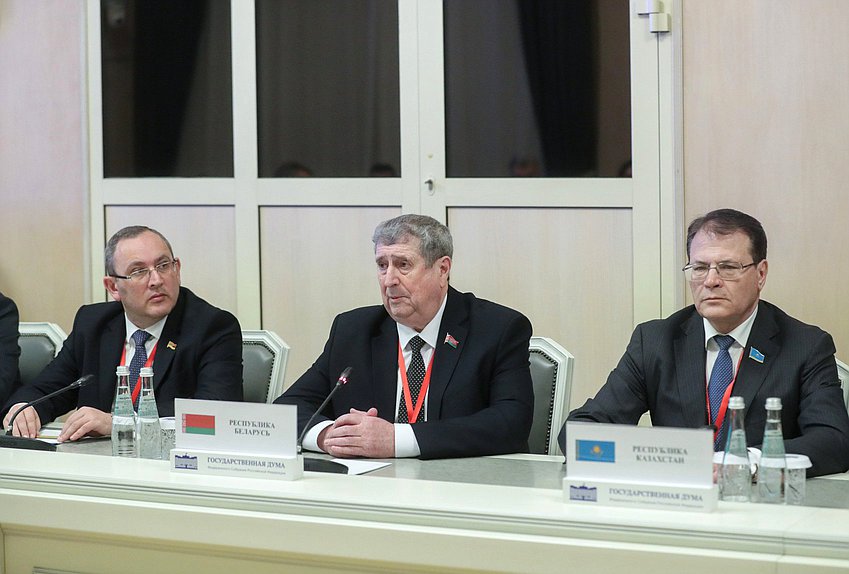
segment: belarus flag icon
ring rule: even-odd
[[[191,414],[184,413],[182,416],[182,427],[184,433],[198,434],[215,435],[215,416],[211,415]]]

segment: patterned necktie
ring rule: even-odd
[[[720,409],[723,397],[729,385],[733,379],[733,365],[729,350],[734,342],[734,338],[727,335],[716,335],[714,338],[720,348],[711,373],[708,388],[708,393],[710,404],[710,424],[715,424],[718,413]],[[724,447],[722,429],[717,429],[714,446],[716,450],[720,450]]]
[[[145,343],[151,335],[147,332],[142,330],[138,330],[133,333],[132,338],[135,343],[135,351],[129,366],[130,376],[130,387],[131,393],[134,388],[139,378],[140,369],[143,367],[147,360],[147,353]]]
[[[407,370],[407,379],[411,397],[411,401],[414,409],[417,402],[425,376],[426,370],[421,353],[421,349],[425,342],[418,336],[416,336],[409,341],[409,347],[411,351],[411,357],[410,364]],[[408,423],[409,421],[406,403],[403,391],[399,400],[398,418],[398,423]],[[424,411],[419,412],[421,416]],[[416,420],[422,420],[421,417]]]

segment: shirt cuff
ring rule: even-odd
[[[394,423],[395,447],[395,458],[419,457],[420,453],[420,449],[414,432],[410,424]]]
[[[332,420],[326,420],[318,423],[309,429],[304,438],[302,443],[302,447],[309,450],[317,452],[326,452],[318,447],[317,440],[319,435],[323,429],[333,424]]]

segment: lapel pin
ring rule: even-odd
[[[751,346],[749,354],[749,358],[757,362],[762,364],[765,359],[765,355],[755,348]]]
[[[447,333],[443,344],[447,344],[456,349],[458,347],[459,341],[453,337],[450,333]]]
[[[175,351],[177,347],[176,343],[172,341],[169,341],[167,344],[167,348],[173,351]]]

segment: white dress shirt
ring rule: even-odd
[[[141,330],[145,331],[151,335],[145,343],[145,347],[148,357],[159,340],[163,331],[167,316],[149,327],[145,329],[141,329],[132,323],[125,314],[126,333],[125,344],[125,361],[124,366],[129,366],[135,353],[135,342],[132,337],[137,330]],[[131,390],[136,381],[131,381]]]
[[[732,359],[733,375],[736,379],[737,370],[743,352],[747,344],[755,318],[756,318],[758,308],[756,305],[754,310],[747,319],[729,333],[721,333],[716,330],[707,319],[703,319],[704,323],[706,356],[706,385],[710,379],[710,375],[717,358],[719,351],[719,345],[713,337],[717,335],[730,335],[735,341],[729,349],[729,353]]]

